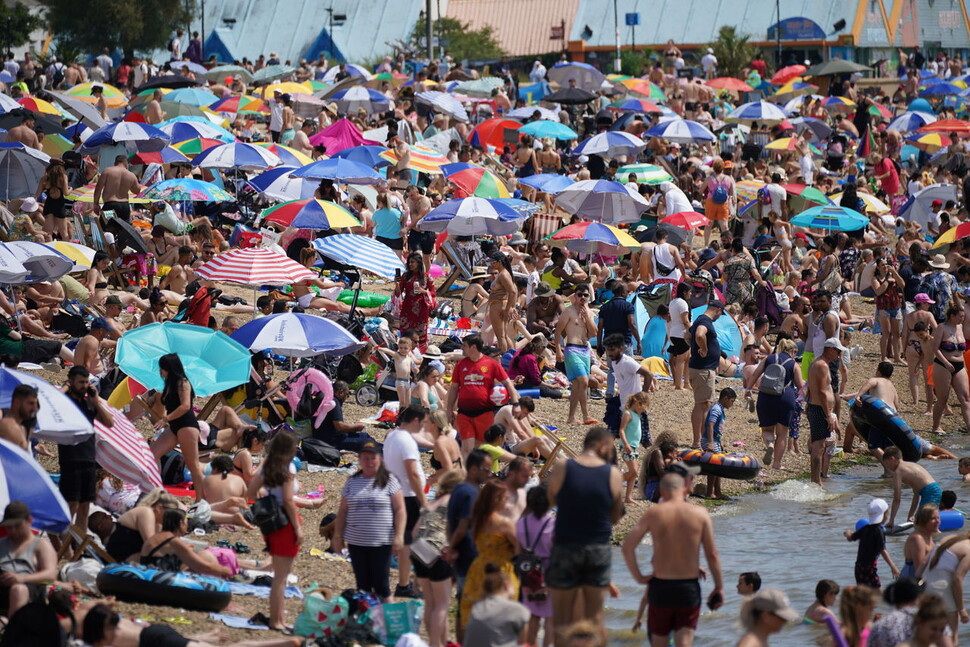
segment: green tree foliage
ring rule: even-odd
[[[129,56],[136,50],[150,50],[164,48],[176,28],[183,27],[195,13],[195,0],[84,0],[41,0],[48,9],[48,22],[56,40],[70,47],[93,53],[99,52],[106,47],[110,49],[120,48]]]
[[[492,27],[486,26],[478,30],[472,30],[468,24],[452,18],[442,18],[431,23],[434,37],[440,36],[444,44],[444,49],[457,61],[466,59],[475,60],[492,59],[502,57],[504,53],[494,34]],[[425,51],[422,45],[425,34],[425,20],[423,16],[418,22],[412,35],[411,41],[418,51]]]
[[[10,6],[5,3],[0,3],[0,29],[3,33],[0,37],[0,44],[5,48],[14,48],[23,45],[29,41],[31,32],[45,24],[43,19],[36,15],[30,13],[29,9],[23,3],[19,1]]]
[[[710,44],[718,61],[717,71],[719,76],[738,76],[743,69],[752,61],[757,50],[749,41],[750,35],[739,35],[734,26],[722,26],[719,31],[717,40]]]

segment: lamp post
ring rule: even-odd
[[[614,11],[615,33],[615,50],[614,73],[619,74],[621,71],[621,55],[620,32],[620,28],[618,18],[618,0],[614,0]]]
[[[777,56],[777,62],[776,64],[779,69],[782,67],[782,52],[781,37],[780,0],[776,0],[776,11],[777,15],[776,32]]]
[[[328,29],[329,41],[329,50],[330,58],[335,59],[334,52],[333,23],[333,7],[332,6],[325,10],[328,12],[329,18],[329,25]]]
[[[206,13],[205,6],[205,0],[201,0],[201,56],[203,61],[207,60],[205,51],[206,45],[205,17]],[[190,36],[191,39],[191,33]]]

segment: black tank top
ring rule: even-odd
[[[554,534],[554,543],[575,546],[602,544],[609,544],[612,525],[610,516],[613,504],[613,499],[610,489],[611,465],[607,464],[595,467],[587,467],[570,459],[566,464],[566,471],[562,487],[557,496],[558,511]]]

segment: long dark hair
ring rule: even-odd
[[[373,487],[377,489],[384,489],[389,482],[390,474],[385,465],[382,456],[381,461],[378,466],[374,481]],[[363,477],[363,470],[361,469],[351,476],[351,478]]]
[[[296,452],[296,439],[292,434],[285,432],[277,432],[267,446],[267,452],[261,468],[264,484],[269,487],[277,487],[282,486],[292,478],[288,468]]]
[[[500,262],[504,269],[511,275],[513,273],[510,260],[508,256],[501,252],[497,251],[489,256],[489,261],[496,261]]]
[[[210,464],[212,474],[221,474],[224,481],[227,476],[233,472],[235,468],[231,458],[226,455],[220,455],[211,460]]]
[[[406,271],[402,278],[404,281],[416,280],[422,284],[426,282],[424,261],[421,252],[412,252],[407,257],[405,263]],[[412,260],[415,260],[418,268],[417,272],[413,272],[410,268],[410,264]]]
[[[167,373],[163,392],[163,396],[173,390],[177,391],[182,380],[186,379],[185,371],[181,361],[179,355],[175,353],[170,353],[159,357],[159,370],[164,369]]]
[[[251,451],[254,443],[257,442],[265,443],[269,437],[268,433],[258,427],[250,427],[243,431],[241,442],[243,448]]]
[[[549,504],[548,489],[545,483],[540,484],[528,490],[526,498],[526,506],[525,513],[533,515],[538,518],[543,517],[549,510]]]
[[[507,498],[507,491],[504,486],[494,481],[490,481],[485,484],[475,502],[472,510],[471,523],[473,537],[477,535],[485,525],[492,514],[500,511],[505,505]]]

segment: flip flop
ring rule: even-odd
[[[584,421],[580,424],[587,425],[592,425],[600,423],[601,421],[594,419],[588,419]]]
[[[242,542],[238,542],[234,545],[234,549],[237,554],[250,554],[251,550],[248,545]]]
[[[269,617],[262,612],[256,612],[248,621],[250,624],[267,626],[268,628],[270,625],[270,621]]]

